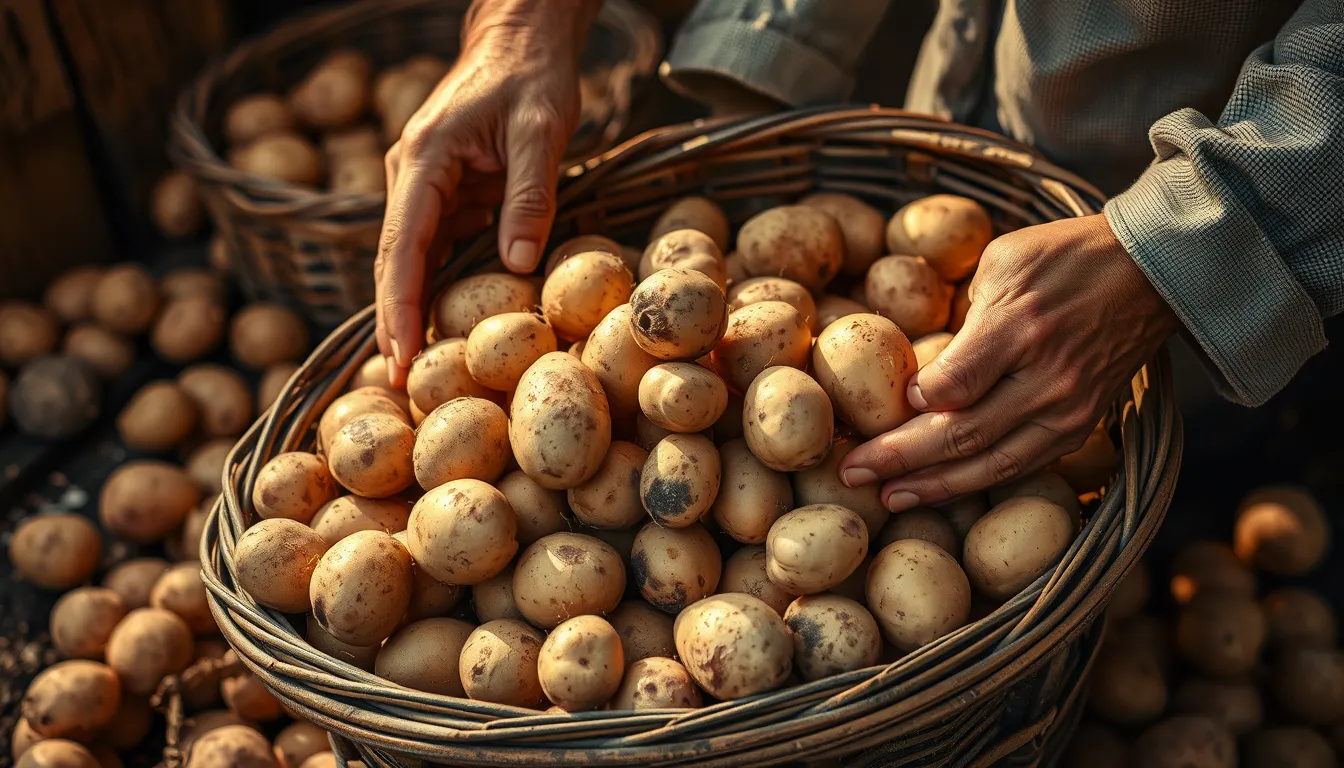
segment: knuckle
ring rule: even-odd
[[[897,473],[904,474],[910,471],[912,465],[909,458],[894,439],[885,438],[879,443],[878,460],[879,464],[889,473]]]
[[[989,452],[992,484],[1002,483],[1012,479],[1020,474],[1023,466],[1020,458],[1010,452],[1000,449],[994,449]]]
[[[985,431],[981,425],[969,419],[960,419],[953,421],[947,430],[949,455],[960,458],[967,458],[983,452],[988,446],[987,437]]]
[[[549,219],[553,213],[554,205],[554,200],[549,190],[537,183],[525,183],[512,190],[509,198],[508,207],[513,214],[536,219]]]
[[[958,357],[943,357],[934,382],[934,389],[944,396],[959,401],[969,398],[972,392],[973,373]]]

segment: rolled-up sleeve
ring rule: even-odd
[[[1211,365],[1226,397],[1247,405],[1260,405],[1287,384],[1306,360],[1327,346],[1322,319],[1344,311],[1344,0],[1306,0],[1273,42],[1254,51],[1245,64],[1222,116],[1216,124],[1195,110],[1181,110],[1159,120],[1149,131],[1157,159],[1130,189],[1108,201],[1105,211],[1113,231],[1183,322]]]
[[[853,88],[855,71],[864,49],[889,5],[889,0],[701,0],[684,22],[662,68],[663,78],[676,90],[706,102],[721,97],[725,89],[735,89],[785,105],[796,106],[845,101]]]

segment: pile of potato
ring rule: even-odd
[[[1318,502],[1304,490],[1290,485],[1260,488],[1245,497],[1238,512],[1233,542],[1195,541],[1177,553],[1170,566],[1169,594],[1160,605],[1149,605],[1153,575],[1142,561],[1117,589],[1108,611],[1108,632],[1092,670],[1088,703],[1089,719],[1081,726],[1063,763],[1067,768],[1185,768],[1335,768],[1344,749],[1344,653],[1339,648],[1336,617],[1329,603],[1315,591],[1291,586],[1261,591],[1257,571],[1281,582],[1306,575],[1320,565],[1330,544],[1330,523]]]
[[[941,195],[914,202],[890,219],[848,195],[820,195],[754,215],[736,234],[737,251],[724,258],[731,233],[725,213],[704,197],[678,200],[658,220],[643,250],[589,234],[564,243],[549,257],[544,279],[485,273],[460,280],[434,300],[428,348],[413,362],[405,389],[390,388],[383,358],[369,359],[319,419],[314,451],[280,454],[262,466],[250,500],[256,518],[233,553],[240,586],[260,604],[293,617],[313,647],[401,686],[511,706],[562,710],[696,707],[885,663],[954,631],[1029,585],[1057,562],[1079,528],[1081,493],[1095,493],[1114,470],[1115,452],[1104,432],[1056,468],[948,506],[888,514],[874,485],[848,489],[837,479],[837,463],[860,441],[894,428],[914,415],[904,393],[922,350],[943,344],[966,310],[954,280],[966,280],[992,233],[988,214],[972,200]],[[825,292],[839,274],[872,304]]]

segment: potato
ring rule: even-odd
[[[910,405],[906,392],[910,380],[918,369],[914,352],[904,333],[891,320],[873,315],[853,315],[828,325],[818,338],[811,356],[816,379],[835,404],[841,418],[852,425],[865,437],[874,437],[894,429],[919,413]]]
[[[73,741],[61,739],[40,740],[15,758],[14,768],[100,768],[100,762],[86,747]]]
[[[1176,689],[1171,698],[1172,711],[1178,714],[1200,715],[1222,723],[1235,734],[1240,736],[1259,728],[1263,718],[1263,706],[1259,690],[1253,680],[1215,680],[1196,678],[1186,678]]]
[[[91,314],[99,324],[111,331],[122,334],[138,334],[149,328],[159,308],[160,297],[158,289],[153,279],[143,267],[137,264],[126,263],[107,268],[92,294]]]
[[[1267,678],[1269,691],[1279,706],[1280,715],[1303,725],[1319,726],[1338,721],[1344,714],[1344,655],[1338,649],[1321,649],[1302,647],[1291,647],[1279,651],[1272,660]]]
[[[676,199],[655,221],[649,233],[649,239],[653,241],[666,234],[680,230],[694,230],[707,236],[721,253],[727,251],[730,239],[730,228],[728,220],[724,212],[717,203],[707,198],[698,196],[690,196]]]
[[[545,637],[542,633],[524,622],[516,620],[498,620],[486,623],[474,629],[467,638],[460,651],[459,676],[466,695],[471,699],[519,707],[539,708],[543,700],[543,694],[538,675],[538,660]]]
[[[104,268],[96,265],[84,265],[70,268],[59,275],[46,287],[42,304],[60,320],[68,325],[87,320],[91,317],[91,306],[94,290],[104,274]]]
[[[994,507],[971,528],[963,545],[966,574],[979,592],[993,599],[1005,600],[1019,593],[1056,564],[1073,541],[1075,530],[1073,521],[1062,507],[1042,497],[1025,496],[1012,498]]]
[[[832,323],[843,317],[854,314],[862,314],[871,312],[867,306],[849,298],[830,294],[821,294],[816,299],[818,324],[823,330]]]
[[[744,261],[740,253],[734,251],[726,255],[724,259],[725,263],[726,281],[729,287],[742,283],[751,278],[750,274],[746,270]]]
[[[518,469],[505,475],[495,485],[505,496],[515,513],[516,523],[516,537],[520,546],[524,547],[548,534],[569,530],[569,522],[567,518],[568,506],[565,492],[546,489]],[[642,516],[642,507],[638,510]],[[609,449],[608,456],[613,454]]]
[[[938,357],[953,339],[953,334],[946,332],[937,332],[919,338],[911,344],[915,355],[917,367],[921,369]]]
[[[814,193],[799,200],[798,205],[812,207],[831,215],[839,225],[844,240],[844,255],[840,272],[848,276],[862,277],[873,262],[885,253],[886,222],[880,212],[854,196],[838,193]]]
[[[461,278],[448,287],[435,299],[432,309],[432,325],[440,338],[467,338],[475,325],[486,318],[505,313],[530,312],[540,304],[540,294],[538,288],[525,278],[510,274],[483,274]]]
[[[1335,752],[1325,737],[1313,730],[1298,726],[1280,726],[1260,730],[1248,735],[1244,741],[1240,754],[1246,768],[1333,768],[1337,765]]]
[[[291,362],[280,362],[268,366],[262,374],[257,390],[257,403],[258,415],[263,414],[275,402],[290,379],[298,369],[298,364]]]
[[[390,535],[379,531],[360,531],[349,536],[327,550],[313,570],[309,590],[314,617],[321,628],[343,643],[359,646],[375,645],[393,632],[408,608],[414,581],[414,565],[407,549]],[[365,595],[379,595],[377,600],[366,600]]]
[[[120,438],[132,450],[157,453],[168,451],[186,439],[195,428],[198,416],[195,404],[173,381],[152,381],[138,391],[118,416],[117,425]]]
[[[1254,597],[1257,591],[1255,574],[1239,560],[1229,546],[1221,542],[1196,541],[1188,544],[1177,552],[1172,564],[1172,576],[1170,587],[1173,598],[1180,604],[1187,603],[1197,595],[1207,593],[1225,593],[1250,599]]]
[[[1168,718],[1151,726],[1140,735],[1131,753],[1131,764],[1148,768],[1235,768],[1238,763],[1235,737],[1225,726],[1205,717],[1182,715]]]
[[[351,534],[363,530],[375,530],[393,534],[406,530],[410,512],[410,503],[398,498],[369,499],[354,495],[344,495],[327,502],[313,516],[310,525],[330,546]]]
[[[845,253],[843,234],[837,221],[828,213],[810,206],[779,206],[757,214],[743,224],[738,234],[738,247],[748,272],[754,276],[781,276],[798,282],[813,292],[819,292],[839,272]]]
[[[749,305],[770,301],[782,302],[791,306],[799,313],[807,324],[811,333],[815,336],[821,329],[820,320],[813,297],[804,286],[794,281],[779,277],[758,277],[743,280],[734,284],[727,292],[730,312],[735,311]]]
[[[952,287],[941,281],[934,269],[921,259],[913,256],[896,255],[883,257],[874,263],[867,276],[865,286],[867,302],[874,312],[893,321],[908,338],[919,338],[944,330],[949,320]]]
[[[365,646],[361,646],[345,643],[323,629],[314,616],[309,615],[306,620],[305,640],[317,651],[366,671],[372,671],[376,657],[381,648],[381,639],[373,644]]]
[[[1133,567],[1116,585],[1107,608],[1107,615],[1111,621],[1127,620],[1140,614],[1148,604],[1151,588],[1151,573],[1146,561],[1140,560]]]
[[[719,447],[721,482],[711,508],[714,520],[723,531],[736,540],[748,544],[762,543],[774,521],[794,507],[794,495],[787,476],[764,465],[750,450],[744,440],[739,438],[725,443]]]
[[[490,578],[471,586],[472,604],[477,617],[483,623],[499,620],[510,619],[522,620],[524,618],[516,603],[513,593],[513,581],[515,570],[512,564],[499,573]]]
[[[1330,526],[1319,503],[1304,489],[1288,486],[1272,486],[1256,490],[1243,499],[1239,509],[1234,536],[1234,550],[1242,561],[1276,575],[1300,575],[1308,572],[1320,564],[1328,550],[1330,539]]]
[[[1070,516],[1076,527],[1079,523],[1081,512],[1078,496],[1063,478],[1052,472],[1042,470],[1031,474],[1019,477],[1005,484],[988,489],[988,498],[991,506],[997,506],[1011,498],[1030,496],[1042,497],[1063,508]]]
[[[820,594],[799,597],[790,604],[782,617],[792,639],[794,667],[805,681],[812,681],[876,665],[882,648],[882,636],[876,621],[870,612],[858,602],[838,595]]]
[[[970,614],[971,600],[970,582],[955,559],[935,545],[917,538],[893,542],[876,554],[869,568],[866,586],[867,605],[878,621],[888,642],[902,651],[910,651],[932,642],[966,624]]]
[[[216,232],[211,239],[207,259],[211,269],[219,273],[227,273],[232,271],[234,257],[231,251],[231,247],[221,232]]]
[[[386,391],[371,386],[351,391],[335,399],[324,412],[318,424],[318,436],[317,445],[319,452],[329,452],[335,435],[345,426],[355,419],[368,414],[377,413],[391,416],[399,420],[407,426],[411,427],[411,420],[407,412],[388,396]]]
[[[576,518],[587,526],[606,529],[620,529],[633,527],[644,519],[644,509],[641,502],[640,477],[649,453],[634,444],[621,441],[613,441],[598,470],[592,477],[567,491],[568,504]]]
[[[189,756],[193,745],[203,736],[212,731],[231,726],[247,727],[253,730],[258,730],[258,726],[241,719],[234,713],[225,709],[214,709],[193,714],[185,719],[180,734],[178,745],[180,751]]]
[[[806,368],[812,348],[811,334],[804,317],[793,307],[778,301],[765,301],[746,306],[731,313],[723,338],[714,349],[711,356],[713,363],[734,391],[745,392],[762,371],[773,366],[787,366],[800,369]]]
[[[233,355],[244,367],[254,370],[262,370],[275,363],[300,360],[308,349],[308,331],[301,318],[291,310],[278,304],[254,303],[245,307],[233,316],[229,333],[230,347]]]
[[[630,415],[639,411],[639,386],[645,373],[659,363],[659,359],[644,351],[635,340],[631,325],[633,309],[629,303],[617,307],[607,314],[590,335],[584,347],[581,360],[597,377],[606,395],[612,415]]]
[[[253,421],[253,400],[246,383],[238,373],[224,366],[211,364],[198,364],[185,369],[178,377],[176,386],[195,404],[201,428],[210,437],[235,437],[242,434]]]
[[[684,666],[670,658],[654,656],[638,660],[628,664],[619,687],[609,703],[609,708],[615,710],[634,710],[680,708],[699,708],[703,706],[701,693]]]
[[[160,282],[160,292],[165,301],[171,302],[192,298],[206,298],[222,305],[227,297],[227,286],[221,275],[211,269],[192,267],[177,268],[164,275]]]
[[[326,732],[314,724],[304,721],[297,721],[285,727],[274,739],[273,752],[280,768],[298,768],[307,758],[320,753],[330,751],[331,745]]]
[[[694,229],[681,229],[650,237],[650,242],[641,257],[638,269],[638,278],[642,282],[663,269],[687,269],[705,274],[722,290],[726,290],[726,267],[721,250],[710,236]]]
[[[608,544],[591,536],[563,532],[545,536],[528,547],[518,558],[512,586],[517,608],[530,623],[544,629],[554,628],[570,617],[588,614],[607,614],[618,605],[625,590],[626,574],[620,554]]]
[[[1267,642],[1272,647],[1301,646],[1325,648],[1335,647],[1337,635],[1335,617],[1329,604],[1319,595],[1306,589],[1280,588],[1266,595],[1260,603],[1267,624]]]
[[[440,582],[417,564],[415,570],[410,603],[399,627],[404,627],[419,620],[445,616],[459,604],[465,591],[464,587]],[[408,543],[408,532],[400,531],[392,536],[405,547]]]
[[[744,437],[751,450],[765,466],[778,471],[799,471],[823,462],[830,449],[834,423],[834,414],[830,398],[819,384],[804,372],[788,366],[775,366],[766,369],[754,380],[744,395]]]
[[[321,184],[326,175],[325,159],[314,145],[301,135],[288,131],[277,131],[258,138],[253,142],[230,151],[227,158],[230,165],[244,173],[304,188],[314,188]]]
[[[329,185],[332,192],[340,194],[355,195],[380,195],[386,191],[386,169],[383,155],[379,151],[359,154],[352,154],[330,159],[330,174]]]
[[[274,768],[278,765],[272,753],[270,743],[257,731],[245,725],[226,725],[212,730],[200,736],[190,750],[186,768]]]
[[[597,708],[610,699],[618,689],[625,666],[620,637],[609,623],[597,616],[583,615],[564,621],[548,635],[540,648],[537,671],[541,687],[547,698],[566,711],[579,711]]]
[[[253,506],[261,518],[288,518],[308,525],[320,507],[336,497],[338,490],[325,462],[319,457],[306,452],[297,451],[279,454],[264,464],[257,476],[252,495]]]
[[[696,364],[672,362],[656,365],[645,373],[640,382],[639,393],[641,411],[653,423],[668,430],[685,433],[698,432],[709,428],[717,421],[727,407],[728,393],[723,381],[714,373]]]
[[[211,494],[221,494],[224,468],[228,454],[232,451],[235,442],[230,439],[214,439],[198,445],[188,456],[185,467],[187,473],[203,492]]]
[[[154,543],[162,540],[179,528],[189,513],[201,500],[200,490],[188,475],[179,468],[161,461],[141,460],[126,462],[113,471],[104,485],[100,494],[99,513],[103,528],[113,535],[137,543]]]
[[[370,98],[370,62],[363,53],[349,50],[339,50],[330,54],[310,71],[289,95],[289,105],[298,119],[309,126],[322,129],[339,128],[356,122],[368,106]]]
[[[722,567],[722,575],[719,581],[719,591],[723,593],[741,593],[750,595],[760,600],[772,608],[782,617],[795,597],[768,579],[767,573],[767,554],[764,545],[747,545],[739,549],[726,559]]]
[[[719,583],[723,559],[713,538],[703,526],[695,525],[682,528],[664,528],[656,523],[648,523],[641,528],[635,538],[630,558],[631,576],[641,595],[650,605],[674,616],[691,603],[715,592]]]
[[[1060,763],[1061,768],[1125,768],[1129,767],[1128,757],[1129,743],[1108,726],[1085,720],[1074,733]]]
[[[652,657],[673,657],[676,653],[673,631],[673,619],[642,600],[635,599],[622,602],[607,618],[620,636],[627,668],[639,660]]]
[[[465,697],[459,665],[462,648],[475,627],[467,622],[449,618],[428,618],[410,624],[399,630],[388,639],[378,654],[373,673],[403,687],[450,696]]]
[[[825,591],[843,582],[862,562],[868,551],[868,537],[866,527],[857,513],[835,504],[819,504],[799,508],[783,515],[771,526],[766,541],[767,562],[766,569],[768,578],[783,590],[793,595],[814,594]]]
[[[969,198],[946,194],[936,194],[915,201],[898,210],[886,227],[886,245],[889,253],[923,257],[944,281],[961,280],[974,272],[982,253],[994,237],[993,226],[988,213],[981,204]]]
[[[611,422],[606,397],[596,376],[579,361],[566,353],[552,352],[542,357],[528,369],[520,381],[511,405],[509,435],[515,458],[523,471],[541,486],[554,490],[567,489],[579,485],[597,472],[610,444]]]
[[[255,675],[249,671],[242,674],[224,679],[221,683],[221,694],[228,708],[243,720],[267,722],[278,719],[283,715],[282,705]]]
[[[189,237],[199,232],[205,222],[205,212],[194,179],[184,171],[176,170],[166,173],[157,180],[151,193],[150,212],[156,227],[163,236],[170,239],[180,239]]]
[[[516,523],[513,511],[503,493],[483,481],[469,478],[451,481],[430,490],[414,504],[407,528],[409,549],[418,566],[445,584],[472,585],[494,576],[504,569],[517,552]]]
[[[1061,475],[1078,494],[1093,492],[1108,484],[1115,474],[1119,458],[1109,434],[1103,426],[1099,425],[1087,439],[1081,448],[1060,458],[1050,469]]]
[[[335,434],[329,447],[329,469],[334,479],[355,494],[372,498],[391,496],[407,488],[415,479],[413,456],[416,433],[399,418],[383,413],[366,413],[350,421]]]
[[[206,589],[200,577],[200,566],[196,563],[185,563],[169,568],[154,586],[150,595],[150,603],[152,607],[170,611],[179,616],[195,634],[201,635],[213,633],[218,629],[210,610]]]
[[[71,660],[56,663],[39,673],[28,686],[22,702],[22,716],[32,729],[43,739],[69,739],[87,740],[112,721],[121,703],[122,691],[116,672],[106,664],[85,660]]]
[[[975,523],[989,511],[989,506],[984,494],[970,494],[953,501],[943,503],[937,508],[947,518],[956,532],[959,540],[963,542],[966,536]]]
[[[294,128],[294,117],[285,103],[280,97],[269,93],[257,93],[240,98],[228,108],[225,119],[224,135],[230,145],[243,145],[269,133],[288,132]]]
[[[102,656],[112,630],[128,611],[119,594],[110,589],[99,587],[80,587],[65,594],[53,606],[50,616],[50,629],[53,646],[68,658],[100,660]]]
[[[299,768],[339,768],[336,757],[333,753],[328,751],[315,754],[303,763]],[[351,761],[358,766],[359,761]]]
[[[714,698],[729,700],[777,689],[784,685],[792,669],[792,643],[783,620],[775,610],[760,600],[746,594],[728,593],[709,596],[690,605],[675,618],[674,635],[679,657],[696,683]]]
[[[383,118],[383,130],[382,137],[385,142],[390,144],[398,141],[410,119],[423,104],[436,87],[438,80],[406,74],[390,92],[380,112]]]
[[[20,521],[9,542],[9,559],[16,573],[28,582],[44,589],[65,590],[87,581],[97,568],[101,554],[102,537],[97,527],[81,515],[70,513],[36,514]]]
[[[151,607],[132,610],[115,628],[109,638],[106,650],[107,664],[119,675],[123,690],[141,696],[153,694],[163,676],[182,672],[194,659],[194,643],[190,627],[176,614],[167,610]]]
[[[532,312],[513,312],[492,316],[481,321],[473,329],[463,349],[463,360],[469,375],[479,386],[501,391],[513,391],[526,370],[543,355],[558,350],[555,332],[546,320]],[[417,404],[422,406],[421,398],[417,398]]]
[[[1161,715],[1167,704],[1168,691],[1161,667],[1153,654],[1142,649],[1107,642],[1099,653],[1093,667],[1092,682],[1089,689],[1088,706],[1092,713],[1114,724],[1126,725],[1147,723]]]
[[[306,612],[310,607],[310,582],[321,558],[333,544],[317,532],[297,521],[285,517],[260,521],[248,528],[238,540],[234,556],[239,585],[259,603],[285,613]]]
[[[842,460],[861,442],[852,435],[841,434],[836,437],[825,459],[821,462],[792,474],[792,480],[796,506],[803,506],[825,503],[830,503],[845,507],[859,514],[867,528],[870,541],[875,541],[890,517],[890,513],[879,497],[880,483],[872,483],[852,488],[846,486],[840,481],[838,468]]]
[[[1107,640],[1124,646],[1145,649],[1155,657],[1163,671],[1169,676],[1175,665],[1176,658],[1174,622],[1168,620],[1164,617],[1144,614],[1124,622],[1108,624],[1107,631]]]
[[[640,497],[644,510],[660,525],[680,528],[691,525],[703,517],[717,496],[721,479],[720,457],[712,441],[700,434],[672,434],[660,441],[649,454],[640,476]]]
[[[629,298],[631,307],[630,326],[636,343],[647,353],[661,360],[696,360],[712,350],[723,336],[727,322],[727,306],[721,288],[711,279],[699,272],[678,268],[657,272],[639,284]]]
[[[426,418],[416,432],[413,455],[415,477],[424,489],[430,490],[450,481],[469,478],[493,482],[502,474],[512,457],[509,444],[507,415],[498,405],[488,400],[470,397],[459,397],[435,408]]]
[[[134,347],[125,339],[93,323],[81,323],[69,329],[62,343],[61,353],[82,360],[103,380],[113,380],[118,378],[130,368],[135,359]]]
[[[609,311],[629,301],[634,285],[634,279],[619,256],[601,251],[590,251],[576,254],[565,260],[547,277],[541,293],[541,307],[544,318],[555,330],[559,337],[572,341],[586,338]]]
[[[1178,648],[1187,661],[1199,669],[1211,675],[1224,677],[1245,674],[1255,667],[1266,636],[1265,618],[1254,600],[1223,593],[1199,594],[1186,605],[1180,614],[1176,634]]]
[[[578,254],[594,251],[606,252],[624,259],[622,246],[609,238],[591,233],[574,237],[560,244],[549,255],[544,266],[543,275],[548,276],[565,260]],[[636,257],[633,266],[626,262],[627,267],[633,275],[638,270],[638,257]]]
[[[878,537],[878,546],[883,547],[895,541],[909,539],[920,539],[936,545],[954,557],[959,559],[961,552],[961,541],[951,523],[937,510],[927,507],[916,507],[891,516]]]
[[[118,595],[127,611],[148,606],[151,590],[158,579],[171,565],[164,559],[145,557],[124,560],[107,572],[102,581],[102,586],[114,592]]]
[[[56,315],[48,309],[23,302],[6,302],[0,305],[0,363],[11,366],[19,366],[49,354],[54,350],[60,338],[60,330]]]
[[[29,363],[20,372],[12,388],[0,386],[0,408],[7,404],[9,413],[20,430],[26,434],[49,440],[65,439],[81,432],[98,418],[101,408],[101,394],[98,380],[93,371],[84,361],[71,357],[46,357]]]

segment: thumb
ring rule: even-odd
[[[537,120],[525,121],[515,120],[509,129],[507,140],[507,167],[506,184],[500,220],[499,243],[501,258],[508,269],[516,273],[528,273],[536,268],[549,235],[556,207],[555,199],[559,168],[559,159],[564,143],[563,133],[557,141],[555,127]]]
[[[1001,338],[992,320],[986,318],[986,313],[977,311],[976,305],[972,305],[972,310],[964,326],[941,353],[917,372],[908,385],[907,396],[912,406],[923,412],[959,410],[971,406],[1005,375],[1013,365],[1017,345]]]

